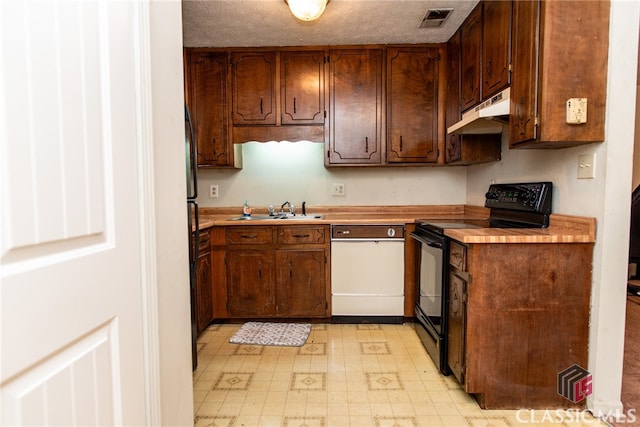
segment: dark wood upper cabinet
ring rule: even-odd
[[[483,1],[483,32],[482,55],[482,85],[481,96],[482,100],[486,99],[497,93],[509,85],[511,54],[511,26],[512,2],[500,0]]]
[[[247,52],[235,52],[231,53],[232,108],[233,125],[276,125],[276,51],[249,51]]]
[[[197,145],[197,163],[199,167],[232,167],[234,162],[233,153],[230,146],[229,135],[227,76],[228,60],[226,52],[188,52],[187,57],[187,103],[191,114]]]
[[[461,70],[460,105],[463,112],[468,109],[477,105],[481,100],[481,70],[482,48],[482,2],[480,2],[467,18],[460,28]]]
[[[537,40],[535,36],[538,27],[539,13],[539,3],[535,1],[521,1],[514,4],[513,11],[514,25],[512,31],[513,45],[512,49],[513,63],[513,72],[511,89],[510,145],[516,144],[530,140],[535,140],[537,136],[537,127],[535,123],[536,113],[535,109],[537,72],[537,53],[536,48]]]
[[[441,117],[439,103],[443,101],[439,95],[440,69],[442,60],[441,49],[437,47],[389,47],[387,51],[387,162],[392,163],[435,163],[438,159],[438,146],[439,124]]]
[[[465,111],[477,105],[482,101],[497,93],[509,85],[510,71],[511,12],[512,2],[499,0],[481,1],[463,23],[459,30],[461,57],[460,69],[461,73],[460,97],[461,111]]]
[[[599,1],[551,1],[524,0],[513,2],[512,49],[513,70],[511,88],[510,147],[557,148],[604,141],[604,130],[607,72],[609,19],[610,2],[605,0]],[[574,98],[587,98],[587,122],[578,124],[567,123],[567,103]]]
[[[325,51],[281,51],[280,59],[281,121],[283,125],[296,124],[324,124],[325,118]]]
[[[447,43],[446,68],[447,83],[446,88],[446,107],[444,163],[449,164],[465,165],[497,161],[501,159],[501,146],[502,134],[472,135],[446,134],[446,129],[459,121],[461,117],[460,90],[461,73],[460,68],[461,55],[460,48],[460,31],[457,31]]]
[[[326,166],[357,164],[369,164],[380,165],[383,159],[382,154],[384,92],[382,49],[336,49],[330,51],[330,71],[329,96],[330,134],[325,162]]]
[[[460,30],[458,30],[447,43],[447,53],[446,66],[447,82],[445,120],[445,163],[451,163],[461,159],[461,141],[462,135],[454,134],[447,134],[446,129],[460,120],[461,116],[460,89],[461,74],[460,67],[461,56],[460,47]]]

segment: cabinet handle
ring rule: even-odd
[[[260,101],[260,113],[263,114],[263,99],[261,96]]]
[[[403,139],[401,134],[400,139],[400,145],[399,149],[402,153],[403,149]]]
[[[489,80],[491,79],[492,71],[492,58],[490,58],[487,62],[486,72]]]
[[[255,239],[259,236],[255,235],[241,235],[240,237],[244,239]]]
[[[309,238],[310,236],[310,234],[294,234],[293,237],[298,238]]]
[[[458,315],[459,307],[460,303],[458,294],[457,290],[458,289],[454,290],[452,299],[451,304],[451,314],[457,317]]]
[[[293,101],[293,113],[296,114],[296,99],[294,96]]]
[[[523,117],[521,113],[521,107],[524,102],[524,100],[522,97],[520,101],[517,105],[516,103],[516,114],[519,120],[520,121],[522,122]]]
[[[365,137],[365,152],[368,153],[368,137]]]
[[[258,268],[258,275],[259,279],[262,279],[262,270],[260,265]]]
[[[290,278],[292,278],[292,273],[293,267],[292,262],[289,262]]]

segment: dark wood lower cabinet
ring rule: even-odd
[[[449,277],[449,295],[448,334],[447,338],[448,350],[448,357],[447,359],[449,367],[454,376],[459,380],[461,384],[464,384],[465,344],[466,322],[467,284],[466,280],[457,274],[452,272]]]
[[[584,408],[585,400],[575,403],[557,393],[558,374],[574,365],[587,368],[589,313],[593,243],[537,243],[533,244],[473,244],[465,246],[457,244],[457,248],[464,248],[464,263],[458,268],[452,268],[449,299],[449,365],[468,393],[474,395],[483,409],[552,408]],[[468,277],[459,275],[457,271],[468,271]]]
[[[224,234],[224,243],[214,249],[214,264],[225,271],[216,274],[214,312],[216,319],[250,318],[326,318],[330,316],[329,301],[328,271],[329,265],[329,235],[328,226],[268,226],[226,227]]]
[[[212,272],[209,230],[201,230],[199,237],[199,253],[196,270],[196,314],[197,332],[198,334],[204,330],[213,319],[212,304],[213,291],[212,286]]]
[[[276,285],[278,301],[277,308],[277,315],[287,317],[322,317],[326,315],[327,305],[325,272],[325,249],[311,249],[309,250],[280,250],[276,252],[277,272],[277,278]]]
[[[227,253],[228,274],[227,293],[227,309],[230,317],[249,317],[253,316],[264,317],[271,317],[276,315],[276,294],[273,280],[276,266],[274,254],[268,251],[253,250],[235,251]]]

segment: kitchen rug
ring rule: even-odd
[[[262,322],[247,322],[233,335],[229,341],[230,343],[239,344],[267,345],[276,346],[300,346],[304,345],[310,333],[311,328],[311,324],[305,323],[284,323]]]

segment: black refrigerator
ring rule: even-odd
[[[196,137],[188,108],[185,104],[185,144],[187,183],[187,200],[189,248],[189,280],[191,303],[191,333],[192,355],[192,369],[195,370],[197,366],[197,316],[196,299],[197,295],[196,282],[197,266],[199,243],[199,222],[197,198],[197,152]]]

